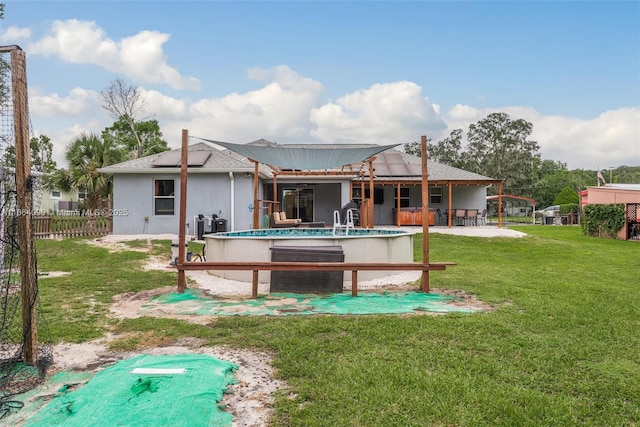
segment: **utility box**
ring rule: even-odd
[[[226,232],[227,230],[227,220],[225,219],[216,219],[215,222],[215,228],[217,233]]]
[[[344,272],[340,270],[331,271],[317,270],[304,270],[300,271],[271,271],[270,292],[275,293],[343,293],[343,282]],[[275,246],[271,248],[271,262],[344,262],[344,252],[341,246]]]

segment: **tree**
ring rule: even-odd
[[[46,175],[55,171],[57,167],[56,163],[52,158],[53,145],[48,136],[44,135],[40,135],[39,137],[32,137],[30,140],[30,154],[32,171]],[[3,166],[11,170],[15,169],[15,145],[11,145],[6,148],[2,161]]]
[[[502,179],[505,193],[523,196],[529,193],[535,181],[534,166],[536,161],[540,159],[538,142],[528,140],[534,125],[522,119],[512,120],[507,113],[493,113],[475,124],[471,124],[467,136],[468,143],[467,152],[467,168],[472,171],[484,175]]]
[[[98,135],[83,133],[73,141],[68,147],[65,154],[66,159],[69,165],[68,169],[59,169],[53,173],[51,181],[54,186],[65,192],[84,190],[86,194],[85,202],[87,209],[96,209],[100,207],[102,200],[112,192],[112,176],[100,173],[97,169],[122,161],[122,150],[115,146],[110,142],[102,141]]]
[[[448,137],[435,144],[429,144],[429,153],[430,159],[450,166],[461,168],[465,167],[464,160],[464,152],[462,149],[464,135],[462,129],[457,129],[452,131]]]
[[[140,122],[134,122],[132,131],[129,119],[124,116],[118,119],[112,126],[104,129],[102,133],[102,137],[103,141],[122,148],[126,158],[132,159],[162,152],[169,149],[168,144],[162,137],[163,136],[157,120],[151,120]]]
[[[579,197],[577,192],[572,188],[566,185],[560,192],[554,200],[553,205],[572,204],[579,204]]]
[[[111,82],[110,86],[100,93],[103,108],[108,112],[110,116],[118,122],[121,121],[128,126],[135,141],[135,150],[132,151],[132,158],[136,158],[144,156],[145,149],[144,142],[139,134],[136,126],[136,122],[145,120],[146,116],[146,103],[141,97],[140,88],[130,85],[122,79],[118,78]]]

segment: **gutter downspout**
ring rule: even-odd
[[[230,229],[227,231],[234,231],[235,229],[234,225],[235,213],[235,182],[233,172],[229,171],[230,185],[230,220],[229,218],[230,224]]]

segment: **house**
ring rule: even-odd
[[[350,200],[371,199],[370,183],[373,183],[372,225],[390,225],[398,222],[400,217],[398,209],[420,210],[422,205],[421,174],[421,158],[388,147],[360,144],[343,145],[295,144],[282,145],[263,140],[242,145],[203,140],[189,146],[186,219],[189,224],[189,234],[196,234],[195,225],[200,214],[209,219],[215,214],[220,222],[217,231],[229,231],[255,228],[255,218],[259,218],[259,228],[269,223],[264,217],[273,211],[284,211],[288,218],[298,218],[305,222],[332,224],[334,212]],[[180,177],[181,149],[169,151],[105,167],[100,172],[114,174],[113,214],[113,234],[162,233],[177,233],[179,221]],[[501,185],[501,181],[434,162],[428,161],[429,209],[486,209],[486,190],[489,185]],[[340,150],[362,151],[367,157],[336,167],[320,170],[296,169],[260,162],[252,156],[244,156],[235,151],[252,152],[261,147],[263,152],[282,150],[307,154],[312,150],[321,150],[327,157],[339,155]],[[253,184],[256,171],[258,186],[255,200]],[[221,148],[221,144],[234,149]]]

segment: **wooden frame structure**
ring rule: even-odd
[[[185,261],[186,243],[186,226],[188,143],[188,130],[182,130],[180,211],[179,224],[179,243],[177,268],[178,272],[178,292],[183,294],[186,289],[186,270],[252,270],[252,298],[258,298],[258,273],[265,270],[272,271],[331,270],[352,271],[352,296],[357,296],[357,274],[359,270],[383,270],[398,271],[415,270],[422,271],[420,290],[430,292],[429,277],[429,270],[445,270],[447,266],[456,264],[451,262],[429,263],[428,199],[427,146],[427,136],[421,136],[422,162],[422,185],[423,225],[423,263],[354,263],[332,262],[197,262]],[[255,165],[254,182],[254,201],[257,201],[258,187],[258,161]],[[254,226],[259,224],[259,213],[256,205],[254,205]],[[373,174],[370,169],[370,194],[373,197]],[[373,160],[369,159],[369,165],[371,170]]]

